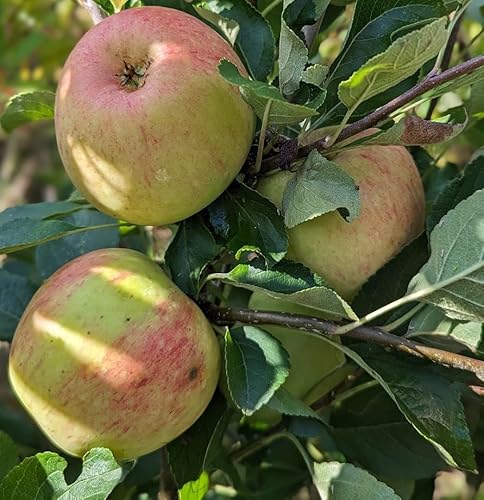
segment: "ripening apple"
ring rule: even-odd
[[[371,276],[423,230],[425,214],[425,202],[422,181],[412,157],[403,146],[360,146],[340,152],[331,159],[350,175],[359,186],[361,207],[359,217],[351,223],[346,222],[338,212],[331,212],[307,221],[288,230],[289,243],[288,258],[302,263],[321,276],[345,299],[351,300],[359,289]],[[257,190],[271,201],[281,209],[283,195],[288,182],[296,174],[282,171],[260,180]]]
[[[255,124],[254,114],[242,97],[237,87],[229,84],[218,73],[217,67],[221,59],[227,59],[236,65],[242,74],[248,74],[233,48],[212,29],[194,17],[178,10],[154,6],[128,9],[107,18],[87,32],[77,44],[66,61],[56,92],[55,123],[58,148],[66,171],[77,188],[95,207],[108,214],[135,224],[164,225],[182,220],[201,210],[221,194],[233,180],[243,165],[251,145]]]
[[[153,261],[136,251],[125,249],[103,249],[86,254],[71,261],[51,276],[35,294],[21,318],[12,343],[9,362],[9,376],[14,392],[45,434],[60,448],[71,455],[80,456],[93,447],[101,446],[110,448],[118,460],[131,459],[152,451],[171,441],[193,424],[206,408],[216,388],[220,370],[220,354],[217,339],[209,323],[196,304],[177,288]]]

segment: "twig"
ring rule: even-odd
[[[468,371],[474,373],[480,380],[484,382],[484,361],[471,358],[454,353],[426,346],[386,332],[378,328],[372,327],[360,326],[344,334],[345,336],[391,348],[397,351],[409,354],[416,357],[423,358],[444,366]],[[316,336],[326,335],[337,336],[338,323],[307,316],[270,311],[262,311],[237,308],[225,308],[204,304],[205,313],[217,324],[230,324],[237,321],[242,323],[258,325],[262,324],[283,326],[300,330]]]
[[[161,448],[161,458],[160,479],[160,483],[158,496],[158,500],[178,500],[179,496],[178,494],[178,490],[175,478],[171,469],[168,453],[166,447]]]
[[[101,9],[94,0],[78,0],[79,4],[88,11],[92,20],[95,25],[101,22],[105,17]]]
[[[451,31],[440,62],[440,67],[435,69],[441,72],[447,70],[450,64],[451,59],[454,47],[457,41],[458,35],[463,18],[463,16],[459,15]],[[431,101],[426,117],[426,120],[430,120],[437,104],[439,98],[436,98]]]
[[[337,143],[342,141],[356,134],[374,126],[394,112],[411,101],[438,86],[470,73],[484,66],[484,56],[477,56],[439,74],[432,74],[410,89],[368,115],[344,128],[338,138]],[[263,170],[266,171],[281,168],[296,159],[307,156],[311,150],[316,149],[323,152],[327,147],[326,137],[313,143],[298,149],[291,143],[298,142],[294,139],[290,140],[291,146],[290,150],[295,153],[291,156],[281,153],[268,158],[263,163]]]

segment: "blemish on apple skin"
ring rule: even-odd
[[[192,381],[197,377],[198,373],[198,369],[197,367],[193,367],[189,372],[189,380]]]

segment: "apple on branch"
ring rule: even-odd
[[[226,82],[218,73],[217,67],[221,59],[226,59],[237,65],[240,72],[247,76],[245,68],[232,47],[212,29],[194,17],[178,10],[160,7],[143,7],[129,9],[109,17],[91,29],[77,44],[66,61],[56,93],[55,122],[57,141],[61,158],[68,174],[79,191],[99,210],[132,223],[146,225],[165,225],[185,219],[207,206],[225,190],[241,169],[250,148],[254,132],[255,116],[237,88]]]
[[[81,456],[93,447],[109,447],[118,460],[132,459],[155,450],[174,439],[192,425],[203,412],[211,399],[218,381],[220,369],[220,354],[217,339],[209,323],[199,308],[170,281],[157,264],[138,252],[126,249],[102,249],[84,255],[68,263],[48,279],[35,294],[21,318],[12,343],[9,362],[9,378],[16,395],[43,431],[59,448],[72,455]]]

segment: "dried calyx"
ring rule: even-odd
[[[138,64],[132,64],[123,60],[124,67],[122,72],[116,75],[120,83],[121,87],[125,88],[129,91],[133,91],[138,89],[142,87],[145,83],[147,75],[147,71],[152,61],[148,59]]]

